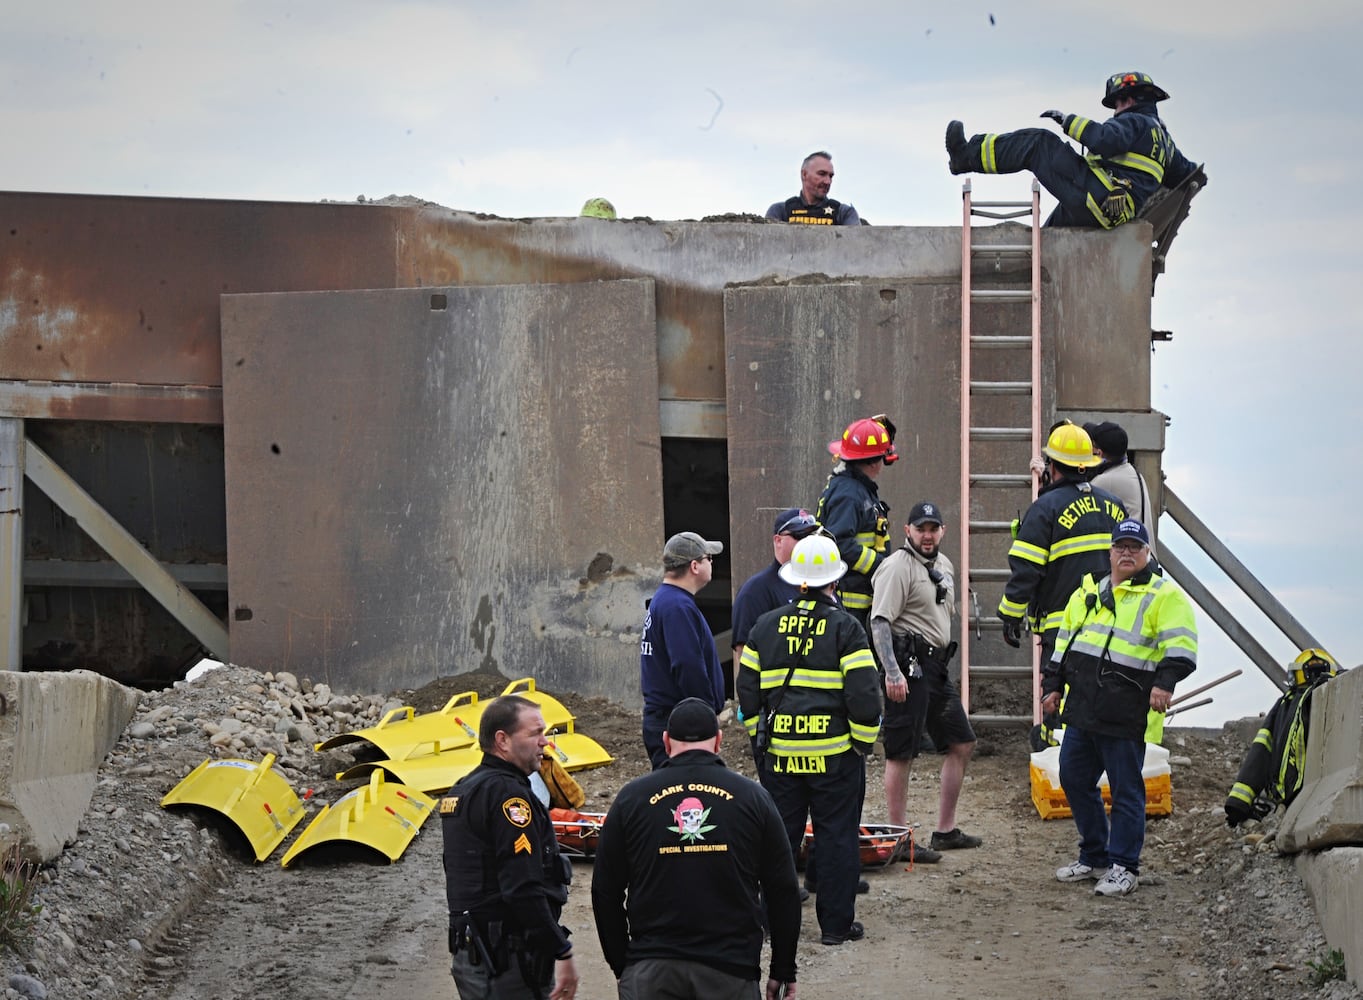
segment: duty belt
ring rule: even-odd
[[[918,633],[912,633],[906,637],[907,642],[911,643],[914,654],[920,662],[930,660],[946,666],[954,656],[958,648],[958,643],[954,641],[943,647],[935,646],[928,642],[925,637]]]

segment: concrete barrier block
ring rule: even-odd
[[[1339,847],[1317,853],[1308,852],[1297,855],[1296,867],[1311,896],[1318,920],[1329,945],[1343,952],[1349,980],[1358,985],[1363,967],[1363,847]]]
[[[91,800],[101,762],[131,720],[141,696],[138,692],[89,670],[65,672],[24,672],[0,671],[0,823],[9,824],[9,833],[0,839],[6,848],[17,841],[25,859],[44,862],[59,855],[67,841],[74,837]]]
[[[1341,674],[1312,695],[1310,732],[1306,752],[1303,789],[1284,814],[1276,840],[1278,850],[1289,853],[1342,845],[1363,844],[1363,724],[1363,668]]]

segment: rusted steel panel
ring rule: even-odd
[[[663,524],[652,282],[638,280],[600,283],[223,297],[223,336],[231,633],[233,661],[264,668],[291,670],[353,690],[411,685],[480,667],[637,703],[637,645],[644,598],[656,587]]]
[[[855,418],[885,412],[898,426],[896,445],[902,460],[885,468],[879,481],[882,498],[891,504],[892,540],[901,541],[903,520],[916,500],[932,498],[954,522],[959,504],[959,279],[952,281],[873,281],[790,287],[732,288],[725,293],[729,423],[730,509],[734,589],[771,559],[771,523],[775,512],[792,505],[814,509],[833,465],[826,447]]]
[[[217,386],[157,386],[126,383],[71,383],[27,382],[3,380],[0,384],[0,417],[94,421],[202,424],[222,424],[221,388]]]
[[[224,293],[393,287],[399,268],[402,225],[412,219],[409,210],[371,206],[295,204],[2,192],[0,196],[0,373],[11,379],[204,385],[221,385],[218,297]]]

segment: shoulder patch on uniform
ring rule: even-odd
[[[439,804],[439,813],[443,815],[453,813],[457,807],[459,800],[459,796],[447,796],[440,799]]]
[[[527,835],[523,832],[514,843],[513,848],[513,853],[522,853],[533,854],[533,848]]]
[[[518,827],[525,827],[529,825],[532,815],[530,804],[522,797],[513,797],[504,802],[502,808],[505,815],[509,822]]]

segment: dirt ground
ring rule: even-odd
[[[1170,730],[1175,814],[1149,822],[1140,890],[1125,899],[1094,898],[1088,886],[1057,884],[1051,871],[1075,856],[1076,836],[1070,820],[1041,821],[1029,799],[1028,760],[1022,734],[984,734],[968,773],[959,810],[960,826],[985,838],[981,849],[947,853],[940,864],[867,869],[871,892],[857,900],[866,939],[834,948],[820,945],[811,902],[804,906],[805,931],[799,950],[800,997],[1083,998],[1360,997],[1349,983],[1311,986],[1312,966],[1327,950],[1291,861],[1274,853],[1263,829],[1228,831],[1220,807],[1246,743],[1242,733]],[[52,874],[42,935],[22,972],[44,981],[54,996],[177,1000],[352,997],[451,998],[438,821],[429,822],[396,865],[334,853],[282,870],[276,857],[255,865],[197,818],[183,817],[149,832],[159,799],[202,756],[203,736],[179,725],[165,745],[150,747],[125,737],[107,763],[89,822]],[[585,811],[605,811],[619,787],[647,769],[635,716],[604,701],[563,694],[579,725],[617,757],[613,765],[577,775],[589,794]],[[574,932],[584,1000],[614,998],[614,980],[599,952],[590,911],[591,862],[579,862],[564,921]],[[156,845],[163,860],[131,877],[110,846],[126,813]],[[476,686],[484,696],[498,692],[506,678],[464,675],[394,697],[426,712],[440,707],[451,693]],[[940,758],[928,756],[914,765],[909,816],[929,829],[935,816]],[[870,761],[865,819],[884,821],[881,758]],[[220,700],[239,694],[253,673],[230,667],[209,691]],[[750,773],[745,737],[736,722],[725,732],[729,763]],[[320,787],[334,775],[336,757],[316,754],[314,779]],[[159,706],[194,697],[201,681],[158,699]],[[179,708],[185,718],[218,710]],[[6,996],[39,996],[15,990],[13,979]]]

